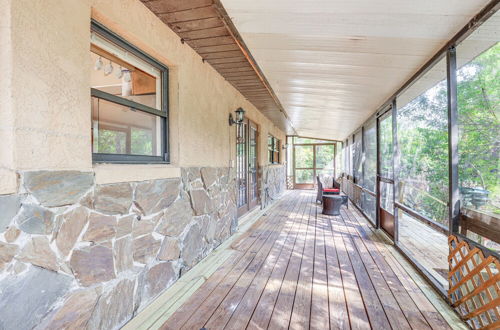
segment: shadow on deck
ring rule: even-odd
[[[211,262],[203,266],[207,271],[191,278],[185,285],[162,295],[124,328],[200,329],[204,327],[208,329],[277,329],[281,328],[304,329],[370,328],[379,329],[401,328],[406,329],[444,329],[463,326],[454,313],[390,245],[377,234],[355,207],[341,208],[341,216],[336,217],[321,215],[321,206],[315,204],[315,193],[311,191],[293,191],[288,194],[230,245],[215,253]],[[218,258],[223,260],[217,265]]]

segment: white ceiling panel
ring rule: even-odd
[[[300,135],[320,138],[343,139],[358,127],[441,47],[487,4],[489,0],[345,0],[221,0],[224,6],[256,61],[261,68],[292,121],[294,127]]]

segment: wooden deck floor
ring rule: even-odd
[[[281,203],[257,222],[245,234],[232,244],[233,253],[162,325],[163,329],[274,329],[369,329],[449,329],[449,325],[399,263],[386,249],[386,244],[382,242],[355,208],[342,207],[341,216],[336,217],[320,215],[320,207],[314,203],[315,193],[310,191],[294,191],[286,196]]]

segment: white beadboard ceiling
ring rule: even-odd
[[[224,7],[289,115],[298,134],[302,136],[342,140],[358,127],[476,14],[487,4],[487,0],[253,0],[221,0]]]

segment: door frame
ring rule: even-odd
[[[293,148],[292,152],[293,172],[293,189],[314,189],[317,185],[316,181],[317,171],[322,170],[325,168],[320,168],[316,167],[316,146],[326,146],[333,145],[334,150],[332,163],[333,167],[333,174],[335,178],[336,167],[337,143],[333,141],[330,143],[320,143],[302,144],[304,143],[296,144],[292,144],[292,148]],[[300,168],[296,167],[296,159],[295,155],[296,155],[295,151],[297,146],[299,147],[310,146],[313,148],[313,167],[304,168]],[[296,170],[313,170],[313,183],[296,183]]]
[[[394,179],[382,175],[381,170],[382,155],[381,150],[381,146],[380,123],[385,120],[391,120],[391,124],[393,118],[392,107],[388,107],[387,109],[377,116],[376,121],[377,152],[377,162],[376,185],[376,223],[377,227],[383,230],[388,234],[390,238],[394,240],[396,236],[396,230],[395,215],[388,210],[384,209],[381,204],[382,194],[381,185],[384,183],[392,186],[393,192],[394,195]],[[391,150],[393,154],[390,161],[393,163],[394,155],[394,150]],[[394,138],[391,131],[391,137],[394,145]],[[392,198],[390,202],[394,204],[394,198]],[[393,178],[394,176],[394,170],[393,172]],[[395,207],[393,211],[395,213]]]
[[[238,171],[240,168],[244,169],[245,190],[245,199],[246,203],[238,206],[238,201],[240,190],[240,185],[239,181],[237,183],[237,217],[240,217],[259,205],[259,198],[260,194],[259,187],[259,136],[260,136],[257,124],[246,117],[242,124],[236,125],[236,163],[237,179],[240,180],[240,176],[238,175]],[[251,200],[250,169],[250,132],[251,128],[255,128],[255,169],[256,173],[255,178],[255,198]],[[238,136],[240,129],[243,129],[244,139],[244,164],[242,167],[238,155]]]

